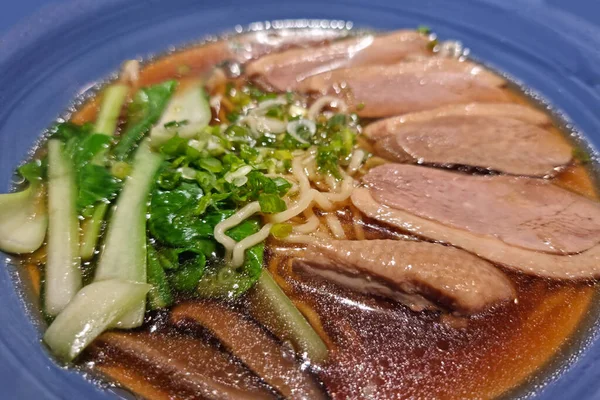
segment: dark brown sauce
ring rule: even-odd
[[[330,359],[318,374],[332,397],[337,399],[356,398],[437,398],[446,399],[495,397],[522,383],[555,355],[569,340],[587,314],[596,288],[588,284],[560,284],[507,272],[518,289],[518,303],[510,304],[466,320],[459,320],[436,313],[415,313],[399,304],[358,294],[320,279],[303,276],[290,269],[289,254],[300,254],[303,249],[271,240],[267,252],[268,265],[278,282],[324,338],[330,347]],[[98,370],[131,390],[151,399],[165,399],[177,394],[176,388],[144,372],[145,367],[128,363],[128,359],[97,354],[87,360],[96,361]],[[180,65],[191,67],[187,73],[196,75],[207,71],[219,56],[219,44],[208,44],[210,57],[206,58],[205,47],[191,48],[158,60],[143,69],[140,84],[144,85],[172,78],[181,78]],[[348,239],[395,237],[401,234],[366,219],[358,230],[351,222],[356,212],[351,206],[346,206],[338,212]],[[572,165],[555,178],[556,184],[591,198],[598,199],[589,172],[582,165]],[[81,107],[71,118],[76,124],[92,121],[97,114],[99,101],[96,97]],[[39,296],[40,274],[38,266],[27,266],[35,292]],[[531,103],[522,93],[511,91],[511,96],[519,103]],[[555,134],[565,137],[558,128],[552,128]]]

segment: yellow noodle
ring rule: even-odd
[[[346,237],[345,233],[341,224],[341,223],[335,214],[329,214],[325,216],[326,220],[330,230],[333,235],[336,239],[345,239]]]
[[[307,165],[314,162],[316,158],[316,153],[309,153],[307,150],[308,155],[302,160],[302,164],[305,165]]]
[[[311,162],[307,164],[305,168],[308,175],[309,179],[314,181],[318,179],[319,176],[318,175],[316,166],[316,162]]]
[[[325,178],[325,180],[327,183],[330,189],[334,190],[332,191],[337,191],[339,186],[338,182],[335,177],[331,175],[327,175]]]
[[[365,235],[363,227],[363,223],[360,212],[353,206],[351,206],[352,217],[353,221],[353,226],[357,241],[358,240],[365,240]]]
[[[316,181],[312,182],[317,189],[324,192],[329,190],[329,186],[325,183],[327,182],[322,181],[318,180],[320,181]]]
[[[312,232],[316,230],[319,226],[320,222],[317,216],[313,212],[312,208],[307,208],[304,212],[306,218],[306,222],[304,224],[293,226],[293,233],[307,234]]]
[[[299,157],[295,157],[292,163],[292,172],[294,176],[298,181],[300,189],[301,194],[302,194],[310,189],[310,183],[309,179],[306,174],[302,165],[302,159]]]
[[[317,205],[322,209],[327,211],[331,210],[335,207],[334,206],[327,196],[329,194],[320,192],[314,189],[311,189],[314,193],[314,200]]]
[[[315,181],[316,175],[314,172],[316,165],[315,155],[317,150],[311,149],[305,153],[305,157],[295,156],[292,162],[292,173],[294,178],[298,181],[299,197],[295,203],[288,205],[288,209],[269,218],[272,223],[280,223],[288,220],[304,212],[307,212],[306,216],[307,220],[305,224],[300,225],[295,228],[295,232],[304,233],[313,232],[318,226],[318,220],[309,208],[314,202],[323,210],[330,211],[335,208],[333,203],[348,200],[354,187],[354,180],[343,172],[344,180],[340,183],[330,176],[325,178],[329,183],[329,187],[339,191],[338,193],[324,192],[311,188],[311,179],[317,185],[322,182]]]
[[[332,202],[341,202],[347,200],[351,195],[354,188],[354,180],[351,176],[346,176],[343,181],[341,186],[341,190],[337,193],[329,193],[323,194],[327,199]]]
[[[310,235],[290,235],[284,239],[287,242],[301,244],[311,244],[317,241],[318,240],[316,236]]]
[[[314,190],[310,190],[305,193],[301,193],[299,198],[294,205],[290,207],[286,210],[277,214],[273,215],[269,218],[271,222],[275,223],[279,223],[284,222],[297,215],[301,213],[310,206],[314,199],[315,193],[319,193]]]
[[[356,173],[362,164],[363,161],[366,153],[363,149],[356,149],[353,153],[351,157],[350,162],[347,168],[347,172],[350,176]]]

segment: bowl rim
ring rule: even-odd
[[[0,321],[9,321],[13,326],[10,332],[0,327],[0,382],[8,393],[19,394],[24,386],[47,398],[63,398],[65,385],[70,385],[73,393],[84,395],[90,399],[114,398],[96,385],[90,385],[87,377],[76,370],[66,370],[55,363],[39,343],[40,333],[43,326],[36,312],[37,307],[27,301],[24,286],[25,279],[15,269],[0,259],[0,300],[6,307],[0,307]],[[572,394],[582,399],[596,398],[600,392],[598,382],[600,372],[592,372],[600,363],[600,302],[595,302],[594,316],[581,327],[585,335],[573,336],[570,346],[563,346],[556,357],[544,368],[553,371],[563,369],[556,377],[547,375],[535,378],[527,383],[528,389],[518,388],[502,396],[526,397],[531,396],[541,399],[561,399]],[[45,34],[78,24],[76,20],[131,1],[127,0],[108,0],[101,2],[90,0],[62,0],[54,5],[42,7],[36,11],[26,3],[13,3],[10,7],[19,7],[31,15],[0,36],[0,71],[14,67],[25,51],[39,44]],[[581,42],[582,52],[599,56],[600,52],[591,39],[596,33],[600,34],[600,27],[584,21],[561,18],[560,10],[552,8],[544,9],[542,3],[530,1],[521,1],[520,5],[506,4],[500,0],[469,0],[470,4],[486,4],[511,13],[536,12],[548,24],[559,22],[568,26],[565,35]],[[600,137],[593,138],[582,135],[584,145],[591,150],[600,143]],[[393,9],[393,0],[374,0],[375,5]],[[600,168],[595,153],[594,174],[596,178],[600,177]],[[365,1],[345,1],[337,0],[337,4],[349,3],[355,5],[364,5]],[[600,11],[600,7],[590,0],[590,12]],[[569,123],[578,126],[579,121],[563,115]],[[229,4],[243,3],[239,0],[227,0]],[[0,173],[8,175],[6,168],[1,168]],[[570,356],[565,359],[559,355],[563,352]],[[64,7],[68,7],[71,13],[64,13]],[[572,346],[576,346],[578,350],[572,354]],[[3,131],[0,117],[0,136]],[[17,310],[19,316],[9,311]],[[24,399],[34,397],[18,397]]]

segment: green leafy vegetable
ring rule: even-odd
[[[197,293],[203,297],[215,297],[236,298],[243,294],[255,284],[260,277],[263,267],[263,263],[264,243],[260,243],[246,250],[244,265],[238,268],[234,268],[224,265],[214,265],[207,267],[205,274],[199,283]],[[259,231],[260,229],[260,223],[254,219],[250,219],[231,229],[226,234],[236,241],[239,241]]]
[[[75,166],[80,167],[93,161],[95,157],[108,149],[111,142],[111,137],[103,134],[81,132],[84,133],[76,139],[72,139],[67,142],[68,150]]]
[[[49,131],[51,139],[58,139],[67,145],[68,149],[68,142],[72,139],[76,138],[79,140],[93,132],[93,125],[88,123],[87,124],[79,125],[69,122],[64,122],[54,125]]]
[[[172,298],[171,289],[181,292],[189,293],[195,290],[204,273],[207,257],[214,257],[216,249],[215,241],[210,240],[199,240],[190,243],[188,247],[184,248],[174,248],[164,247],[157,252],[152,245],[148,244],[148,280],[156,287],[155,294],[151,291],[150,304],[152,308],[161,308],[157,304],[163,304],[170,303],[169,299]]]
[[[83,259],[88,260],[93,256],[98,239],[98,235],[107,209],[106,203],[110,202],[116,195],[121,185],[120,180],[113,176],[108,169],[104,167],[105,157],[111,142],[111,137],[105,134],[92,132],[93,126],[89,124],[77,125],[68,122],[58,124],[51,129],[51,137],[64,143],[66,156],[70,159],[75,176],[76,192],[76,207],[78,214],[88,218],[82,225],[83,240],[80,250]]]
[[[56,124],[52,131],[51,137],[59,139],[65,144],[65,153],[71,159],[76,181],[77,191],[76,205],[79,213],[88,216],[92,216],[93,210],[88,208],[98,203],[111,201],[119,191],[121,183],[97,158],[106,153],[112,140],[110,136],[104,134],[92,133],[90,124],[81,126],[70,123]]]
[[[92,164],[87,164],[77,173],[77,182],[79,191],[77,201],[77,209],[85,215],[88,214],[83,211],[101,201],[108,201],[113,199],[116,195],[121,186],[121,181],[116,178],[104,167]]]
[[[46,160],[34,160],[20,166],[18,169],[19,174],[27,181],[31,184],[36,184],[41,182],[46,176],[47,164]]]
[[[321,173],[333,175],[336,179],[340,179],[341,177],[339,166],[341,160],[346,159],[351,154],[355,141],[355,135],[350,129],[344,128],[333,134],[332,134],[328,143],[319,147],[317,155],[317,165]]]
[[[181,155],[185,155],[186,153],[188,139],[185,139],[176,135],[165,142],[160,148],[160,152],[168,156],[175,157]]]
[[[277,223],[279,224],[274,224],[271,229],[271,234],[275,237],[279,239],[281,239],[285,238],[291,234],[293,229],[292,225],[288,223]]]
[[[272,181],[275,185],[277,193],[281,196],[285,195],[293,185],[290,182],[283,178],[280,177],[276,177],[271,179]]]
[[[223,164],[216,158],[211,157],[207,157],[199,160],[197,163],[198,166],[210,172],[215,173],[219,173],[223,171]]]
[[[326,125],[328,129],[334,129],[339,130],[347,125],[347,120],[348,118],[346,114],[336,114],[330,118],[327,122]]]
[[[192,242],[186,247],[173,248],[169,247],[161,248],[159,252],[159,258],[164,268],[170,270],[174,270],[187,263],[199,263],[204,264],[204,261],[194,259],[198,256],[202,256],[202,260],[204,260],[208,257],[215,257],[216,245],[213,240],[203,239]]]
[[[173,298],[170,285],[167,279],[165,271],[159,259],[158,253],[152,244],[148,242],[147,247],[147,276],[148,282],[152,287],[148,294],[148,300],[149,308],[153,310],[169,307],[173,302]]]
[[[101,165],[97,165],[94,161],[96,156],[103,153],[108,149],[111,138],[103,134],[89,134],[76,139],[72,139],[67,142],[68,150],[73,161],[73,165],[76,172],[76,181],[78,189],[77,208],[80,213],[88,207],[92,206],[100,201],[109,201],[113,199],[120,188],[120,180],[113,176],[108,169]]]
[[[172,286],[177,290],[183,292],[192,292],[197,286],[203,275],[206,262],[205,255],[201,252],[191,252],[187,250],[183,252],[179,255],[187,255],[188,258],[180,261],[180,267],[171,274],[170,279]]]
[[[317,159],[317,165],[320,172],[326,174],[330,174],[339,180],[341,178],[341,174],[339,170],[338,162],[339,158],[338,152],[333,148],[329,146],[318,148]]]
[[[278,196],[280,195],[263,193],[259,195],[258,199],[261,209],[262,213],[276,213],[281,212],[286,210],[287,208],[285,201]]]
[[[215,243],[213,236],[215,225],[248,203],[257,201],[263,213],[277,213],[285,210],[287,206],[283,198],[292,187],[292,183],[282,177],[271,178],[267,175],[290,172],[293,157],[292,150],[317,146],[317,162],[320,171],[341,178],[340,163],[348,162],[354,146],[357,119],[355,115],[337,114],[330,118],[318,117],[315,125],[299,124],[297,134],[305,140],[300,141],[285,133],[278,134],[268,133],[257,139],[244,124],[230,124],[226,127],[209,125],[191,139],[180,134],[194,121],[178,114],[168,118],[164,116],[159,124],[161,135],[160,151],[167,159],[157,179],[157,185],[152,195],[148,225],[150,233],[159,245],[158,256],[173,290],[187,291],[199,277],[198,295],[212,297],[237,297],[252,287],[260,275],[264,245],[260,244],[248,250],[242,268],[227,267],[225,259],[218,262],[204,251],[207,261],[203,271],[188,268],[174,253],[189,248],[190,244],[204,242]],[[249,104],[278,96],[249,86],[240,89],[230,86],[225,95],[234,107],[232,119],[246,112]],[[302,113],[289,111],[294,99],[292,95],[286,104],[278,104],[264,111],[267,117],[287,121],[298,119]],[[260,230],[260,222],[252,220],[245,222],[226,233],[238,241]],[[273,233],[281,238],[291,234],[291,224],[281,224],[273,227]],[[183,106],[192,110],[198,99],[194,93],[188,92],[189,98]],[[224,253],[222,247],[217,245],[212,254]]]
[[[149,132],[152,127],[160,118],[177,86],[177,81],[168,81],[145,88],[140,89],[136,94],[128,109],[128,123],[118,143],[113,150],[114,155],[120,160],[126,159],[132,152],[141,139]]]
[[[176,188],[180,184],[182,176],[181,172],[167,167],[163,169],[163,170],[159,176],[157,181],[158,187],[164,190],[171,190]]]
[[[251,171],[247,176],[247,183],[240,187],[230,187],[233,199],[242,205],[247,202],[259,200],[261,195],[275,195],[279,199],[275,199],[270,196],[264,196],[261,205],[265,204],[266,207],[283,211],[287,208],[285,204],[279,197],[284,195],[292,185],[288,181],[280,177],[273,179],[258,171]]]
[[[242,145],[241,143],[239,150],[240,152],[240,156],[245,162],[250,163],[256,161],[260,155],[260,153],[256,149],[252,147],[247,144],[243,143]]]
[[[266,111],[265,116],[268,117],[276,119],[283,120],[285,117],[286,112],[285,111],[282,105],[276,105],[271,107]]]
[[[185,247],[190,243],[199,239],[204,239],[212,237],[214,226],[221,220],[212,223],[196,215],[196,210],[198,203],[204,194],[203,190],[194,183],[182,183],[175,188],[168,190],[155,189],[151,198],[149,228],[152,236],[164,244],[175,247]]]

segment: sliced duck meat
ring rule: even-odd
[[[295,264],[310,268],[312,272],[356,290],[391,298],[406,304],[415,311],[440,307],[452,310],[464,315],[479,313],[497,304],[515,299],[515,292],[508,278],[491,264],[465,251],[456,248],[433,243],[403,240],[328,240],[320,239],[309,246],[303,259],[295,260]]]
[[[348,31],[342,31],[335,29],[268,29],[250,32],[239,36],[235,36],[227,41],[231,52],[235,55],[234,60],[241,63],[256,59],[270,54],[276,52],[286,51],[293,48],[302,49],[323,45],[334,40],[343,40],[348,35]]]
[[[469,103],[444,106],[430,110],[406,114],[377,121],[368,125],[364,130],[364,134],[374,140],[392,133],[396,132],[399,127],[406,124],[431,121],[436,118],[454,116],[472,116],[495,117],[511,118],[542,127],[546,127],[551,125],[551,120],[546,114],[531,107],[525,106],[519,104],[503,103]]]
[[[371,191],[375,200],[391,207],[407,211],[428,219],[435,220],[450,226],[467,230],[477,234],[496,237],[508,244],[528,249],[551,253],[576,253],[586,250],[600,242],[600,204],[553,185],[548,181],[528,178],[501,176],[477,176],[408,165],[389,164],[373,168],[363,179]]]
[[[442,116],[426,121],[396,125],[390,134],[376,140],[374,146],[376,153],[380,156],[389,160],[398,162],[443,165],[462,165],[483,168],[518,175],[525,175],[539,177],[549,176],[557,172],[558,168],[566,165],[572,160],[572,150],[565,140],[548,130],[516,119],[493,116]]]
[[[277,90],[281,91],[294,89],[300,81],[317,74],[351,66],[374,65],[395,63],[411,56],[427,55],[431,53],[427,46],[429,41],[427,37],[414,31],[403,30],[380,36],[367,35],[349,38],[337,41],[323,46],[301,49],[293,49],[263,57],[247,65],[246,74]]]
[[[386,117],[432,109],[447,105],[475,102],[509,102],[509,96],[502,88],[507,82],[501,77],[472,62],[441,58],[430,58],[389,65],[383,65],[348,68],[324,73],[307,78],[297,86],[301,92],[335,95],[344,98],[359,116],[372,118]]]
[[[226,354],[211,346],[198,340],[181,335],[141,332],[108,332],[99,337],[88,351],[99,370],[125,384],[131,384],[130,389],[149,398],[214,399],[273,399],[277,397],[258,378],[238,362]],[[143,376],[142,384],[136,379],[126,379],[131,376]]]
[[[282,344],[268,334],[258,325],[240,313],[222,304],[207,301],[183,303],[174,308],[171,315],[171,322],[176,326],[184,328],[190,328],[190,324],[205,328],[221,342],[225,348],[238,358],[254,372],[286,398],[293,399],[325,399],[326,396],[321,387],[310,373],[300,366],[293,354],[293,350],[285,348]]]
[[[420,236],[455,245],[491,261],[528,274],[559,279],[586,279],[600,276],[600,204],[539,179],[502,176],[474,176],[422,167],[396,164],[389,164],[373,168],[364,178],[367,187],[356,189],[352,195],[352,203],[367,216]]]
[[[140,77],[140,84],[145,85],[156,83],[180,74],[183,66],[190,76],[204,73],[223,61],[232,61],[238,63],[245,63],[252,59],[256,59],[272,52],[287,50],[291,48],[304,48],[309,46],[320,45],[328,41],[342,37],[345,33],[339,30],[315,29],[282,29],[278,30],[264,30],[246,33],[227,40],[221,40],[201,46],[195,46],[178,52],[168,57],[162,58],[148,65],[142,69]]]

